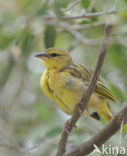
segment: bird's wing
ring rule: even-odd
[[[74,64],[72,64],[72,65],[64,67],[64,68],[60,70],[63,72],[65,72],[70,73],[70,74],[72,77],[82,79],[83,82],[87,82],[88,83],[89,82],[92,75],[92,74],[91,70],[88,69],[82,65]]]
[[[98,81],[97,83],[94,91],[99,94],[105,97],[106,97],[111,100],[115,102],[116,102],[116,101],[110,92],[104,85],[101,81]]]
[[[87,67],[82,66],[84,65],[75,64],[71,64],[73,65],[64,68],[63,70],[64,70],[70,73],[71,75],[72,76],[76,78],[82,79],[82,80],[86,85],[89,84],[91,77],[93,73],[93,71]],[[95,88],[94,91],[101,96],[105,97],[115,102],[116,102],[114,98],[110,92],[104,85],[100,80],[99,81],[98,80]]]

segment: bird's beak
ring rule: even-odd
[[[40,58],[45,58],[49,56],[44,52],[36,55],[34,56]]]

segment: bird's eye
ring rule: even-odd
[[[57,53],[53,53],[49,55],[52,57],[60,56],[57,54]]]

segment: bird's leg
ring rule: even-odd
[[[66,121],[64,125],[64,132],[65,130],[68,135],[70,133],[69,128],[69,123],[70,119]]]
[[[77,105],[77,108],[80,114],[81,116],[82,114],[82,110],[80,105],[81,103]],[[86,108],[85,108],[88,114],[90,115],[90,112],[87,105]]]
[[[90,114],[90,110],[89,112],[88,106],[86,106],[86,110],[88,114],[89,116]]]
[[[70,133],[69,127],[70,129],[69,125],[70,119],[66,122],[65,122],[64,126],[64,130],[65,130],[67,134],[71,134]],[[77,129],[77,125],[73,125],[75,126],[72,128]]]

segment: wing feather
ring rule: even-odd
[[[94,91],[105,97],[106,97],[111,100],[115,102],[116,102],[116,101],[110,92],[104,85],[101,81],[98,81]]]
[[[61,71],[65,71],[69,73],[70,73],[70,75],[76,78],[81,79],[83,79],[81,80],[85,83],[84,84],[88,85],[88,84],[90,81],[91,77],[93,73],[93,71],[92,70],[88,68],[83,66],[84,65],[75,64],[73,64],[70,66],[62,69]],[[116,101],[110,92],[104,85],[100,80],[100,78],[97,82],[96,86],[94,91],[99,94],[99,95],[107,98],[115,102],[116,102]]]

